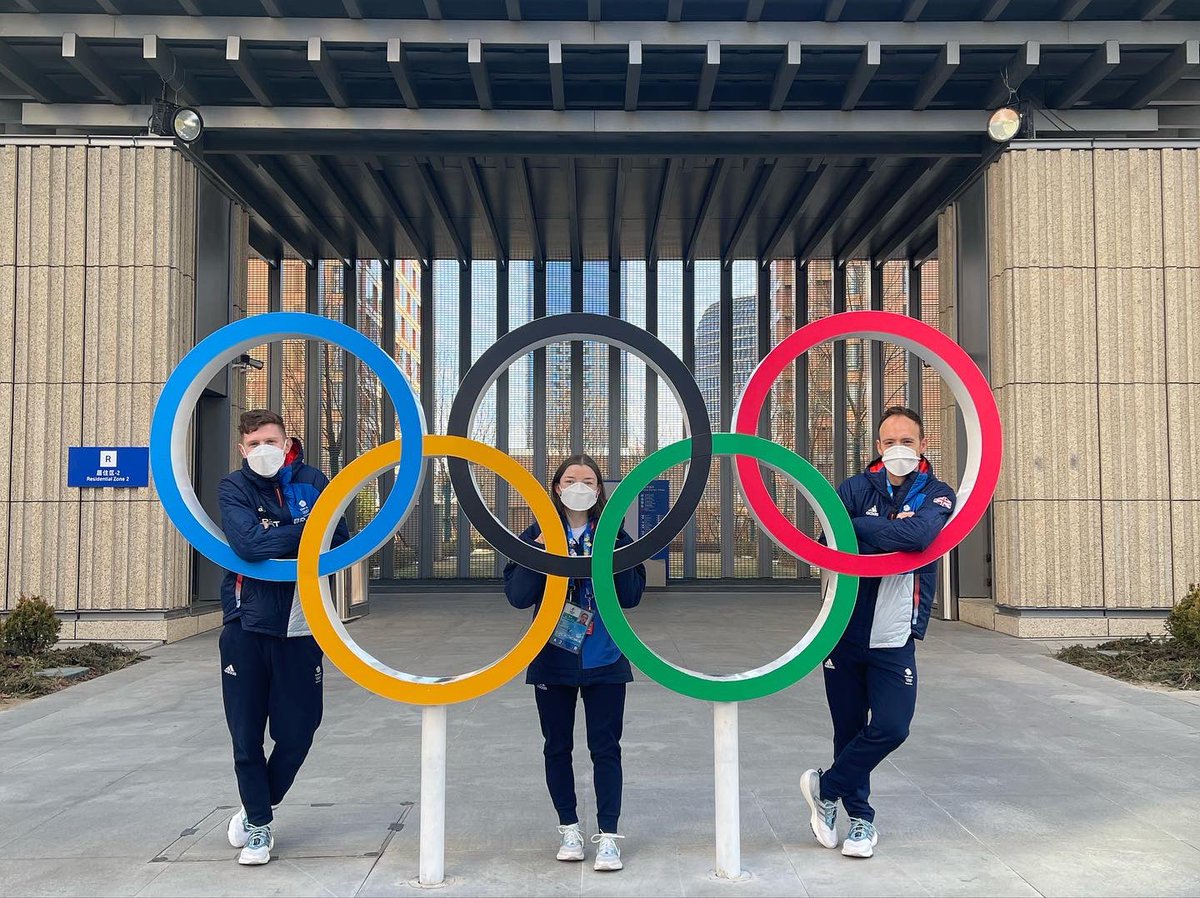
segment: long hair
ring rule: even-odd
[[[557,490],[563,476],[568,468],[574,465],[583,465],[589,467],[596,475],[598,490],[597,502],[588,512],[590,522],[597,520],[605,507],[606,499],[606,490],[601,469],[593,458],[586,454],[576,454],[565,459],[556,470],[550,482],[550,494],[554,505],[560,516],[565,519],[567,510],[563,504]]]

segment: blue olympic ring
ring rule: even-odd
[[[419,494],[424,474],[423,440],[426,433],[424,417],[414,390],[395,360],[364,335],[343,324],[314,314],[281,312],[242,319],[220,328],[193,347],[167,380],[156,405],[150,431],[150,456],[155,485],[168,517],[193,548],[225,569],[261,580],[285,582],[297,580],[297,562],[293,559],[248,561],[237,555],[199,502],[188,471],[187,433],[197,400],[208,383],[226,365],[255,345],[293,338],[314,339],[334,344],[358,358],[377,376],[396,409],[401,441],[401,457],[394,486],[374,519],[346,543],[320,555],[319,574],[331,574],[369,556],[392,536],[398,521],[403,521]]]

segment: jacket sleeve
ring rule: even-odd
[[[350,539],[350,535],[347,523],[344,514],[339,520],[331,541],[331,547],[336,547],[342,545]],[[323,472],[317,469],[317,475],[315,479],[315,485],[319,493],[323,493],[329,482]]]
[[[282,524],[276,527],[263,527],[253,508],[246,503],[244,496],[237,486],[227,480],[222,480],[218,487],[218,496],[222,528],[229,543],[238,556],[249,561],[259,561],[295,557],[304,525],[292,524]]]
[[[614,574],[614,584],[619,603],[622,608],[633,608],[639,605],[645,589],[647,574],[644,562],[633,567]],[[618,543],[618,547],[631,543],[632,539],[622,529]]]
[[[852,488],[850,484],[854,478],[847,478],[835,490],[853,521],[857,510]],[[855,527],[859,554],[881,554],[883,550],[876,546]],[[823,531],[818,540],[823,545],[828,545],[827,535]]]
[[[945,486],[929,493],[928,498],[912,517],[901,519],[889,519],[872,516],[860,516],[853,519],[856,534],[861,540],[874,546],[883,551],[917,552],[925,550],[934,540],[944,527],[954,507],[954,494]]]
[[[507,600],[514,608],[523,609],[530,608],[539,602],[544,593],[546,578],[544,574],[528,569],[510,560],[504,570],[504,589]],[[535,545],[535,539],[540,530],[534,524],[520,536],[523,541]]]

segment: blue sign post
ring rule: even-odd
[[[141,488],[149,486],[149,451],[147,447],[68,447],[68,487],[91,488],[111,487],[120,488]]]
[[[650,482],[641,492],[638,499],[638,538],[644,537],[667,515],[670,505],[669,492],[670,482],[665,479],[657,479]],[[652,557],[657,560],[669,560],[669,545]]]

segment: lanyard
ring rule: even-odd
[[[589,520],[583,531],[577,539],[573,537],[569,537],[569,547],[572,555],[591,555],[593,536],[594,531],[592,522]]]

